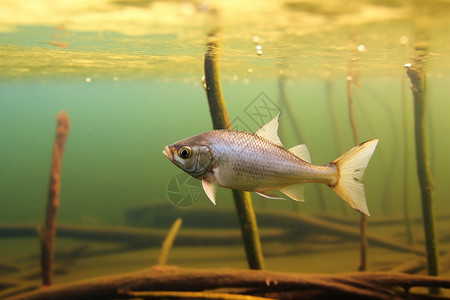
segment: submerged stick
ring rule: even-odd
[[[248,264],[250,269],[265,269],[264,259],[261,246],[256,217],[254,211],[251,197],[249,192],[239,191],[233,190],[233,195],[236,208],[238,213],[238,217],[241,229],[241,232],[245,248]]]
[[[426,72],[424,62],[426,53],[426,49],[421,47],[416,47],[417,56],[414,59],[413,65],[405,65],[407,74],[410,79],[412,92],[414,103],[414,123],[417,171],[421,193],[423,221],[426,243],[428,275],[438,275],[438,254],[436,237],[435,222],[433,206],[433,182],[430,168],[430,164],[428,152],[428,148],[426,124],[427,88]]]
[[[211,37],[207,45],[207,51],[205,55],[204,66],[205,77],[204,78],[204,85],[207,95],[211,118],[212,120],[214,129],[232,129],[222,91],[220,79],[219,64],[218,41],[216,41]]]
[[[210,292],[174,291],[158,291],[136,292],[135,291],[123,293],[122,297],[145,299],[195,299],[202,300],[200,299],[230,300],[271,300],[271,298],[253,296],[249,295],[244,295],[228,293]]]
[[[347,226],[334,221],[328,221],[320,217],[305,214],[299,215],[295,213],[274,211],[269,212],[259,210],[260,224],[264,227],[280,227],[278,228],[262,228],[260,232],[260,239],[267,242],[285,240],[292,242],[303,239],[307,236],[322,236],[327,235],[356,242],[359,238],[359,232],[353,225]],[[58,236],[80,240],[91,240],[108,243],[123,243],[129,247],[124,247],[124,251],[131,249],[137,249],[147,247],[159,247],[166,236],[166,230],[161,229],[122,227],[98,227],[62,224],[58,224]],[[241,244],[240,234],[235,229],[227,230],[208,230],[195,228],[185,229],[177,234],[177,245],[190,245],[194,244],[214,246],[231,245]],[[391,236],[379,236],[368,233],[367,237],[371,245],[402,252],[414,253],[418,255],[425,256],[425,251],[420,248],[416,248],[400,242]],[[190,216],[183,213],[183,222],[186,228],[193,221],[200,225],[211,221],[207,215],[219,221],[223,218],[233,219],[236,211],[225,209],[213,212],[209,209],[198,208]],[[0,225],[0,238],[35,237],[35,224],[11,224],[9,225]],[[235,226],[234,222],[227,225],[223,223],[225,227]],[[173,215],[161,214],[170,219]],[[158,216],[157,220],[161,220]]]
[[[159,256],[157,265],[162,266],[166,265],[169,253],[174,241],[177,234],[182,223],[182,219],[178,217],[174,223],[171,228],[168,234],[163,243],[160,256]]]
[[[41,257],[42,279],[43,285],[47,286],[53,284],[53,275],[52,264],[53,256],[54,240],[56,233],[56,219],[59,206],[60,182],[61,175],[62,157],[67,136],[71,126],[68,114],[64,110],[57,115],[57,128],[55,137],[51,167],[50,180],[48,195],[45,223],[42,236],[41,247]]]
[[[260,270],[202,269],[185,269],[169,266],[167,267],[156,267],[149,269],[117,275],[113,275],[78,281],[68,284],[61,284],[22,294],[7,300],[11,300],[92,299],[117,299],[126,291],[191,291],[195,292],[204,291],[231,289],[238,293],[243,293],[263,297],[270,297],[278,299],[402,299],[433,299],[428,295],[419,294],[409,290],[414,287],[437,287],[450,288],[450,279],[428,276],[413,275],[385,272],[365,272],[331,275],[324,275],[272,272]]]
[[[8,288],[0,290],[0,299],[4,299],[29,292],[35,291],[38,287],[35,283],[28,283],[28,282],[23,284]]]
[[[220,82],[219,65],[218,42],[211,38],[208,42],[204,65],[206,91],[212,120],[214,129],[231,129],[231,125],[229,120]],[[249,192],[239,191],[233,191],[234,200],[239,220],[248,263],[251,269],[265,269],[257,224]]]

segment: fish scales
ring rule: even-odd
[[[252,191],[261,190],[271,190],[290,185],[302,182],[319,182],[326,181],[325,176],[333,173],[328,166],[314,166],[306,162],[285,149],[266,140],[258,136],[244,132],[229,130],[217,130],[204,133],[204,138],[208,141],[218,167],[220,174],[216,174],[220,177],[219,185],[225,185],[237,190],[248,190]]]

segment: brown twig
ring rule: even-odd
[[[150,291],[148,292],[127,292],[122,295],[122,297],[136,298],[143,299],[188,299],[207,300],[211,299],[218,300],[271,300],[270,298],[253,296],[228,293],[208,292],[197,292],[187,291],[189,292],[181,291]]]
[[[11,287],[0,291],[0,299],[5,299],[8,297],[10,297],[18,295],[36,290],[38,287],[38,285],[34,283],[27,283],[29,282]]]
[[[436,234],[434,211],[434,198],[433,187],[434,183],[432,178],[428,148],[428,139],[426,127],[427,91],[427,79],[425,66],[427,47],[419,45],[416,48],[416,54],[413,65],[406,65],[406,72],[410,79],[411,85],[410,84],[414,102],[414,125],[416,156],[417,172],[421,193],[423,221],[426,242],[427,258],[428,275],[439,275],[438,252],[438,246]],[[438,290],[432,288],[431,293],[438,293]]]
[[[161,253],[158,259],[157,265],[162,266],[166,265],[170,250],[171,249],[176,236],[180,228],[182,223],[182,219],[181,218],[177,218],[175,222],[173,224],[162,245]]]
[[[328,235],[352,241],[358,241],[359,233],[351,222],[349,226],[341,224],[337,221],[323,219],[310,215],[287,212],[258,210],[257,214],[259,218],[259,222],[262,226],[260,238],[264,241],[274,241],[284,239],[294,241],[307,235]],[[87,240],[93,240],[107,242],[120,242],[137,247],[159,247],[164,239],[167,231],[163,229],[158,229],[123,227],[97,227],[63,224],[58,225],[58,235],[62,237]],[[226,230],[201,230],[193,228],[186,228],[177,235],[177,245],[191,245],[197,243],[203,245],[227,245],[240,243],[240,235],[234,229]],[[209,218],[217,219],[220,223],[222,219],[232,219],[236,213],[230,209],[214,210],[197,208],[199,209],[182,212],[177,212],[187,227],[194,222],[203,224],[208,222]],[[368,239],[372,245],[403,252],[414,253],[418,255],[425,255],[425,251],[420,248],[411,247],[385,235],[381,237],[368,233]],[[11,224],[9,225],[0,225],[0,237],[14,237],[35,236],[33,224]],[[154,219],[161,224],[165,224],[164,218],[171,218],[174,214],[161,213]]]
[[[219,289],[223,292],[228,288],[243,294],[281,299],[335,299],[339,298],[364,299],[431,299],[432,296],[417,294],[410,291],[411,287],[435,287],[450,288],[450,279],[437,277],[390,273],[386,272],[363,272],[333,275],[324,275],[285,273],[256,270],[238,270],[222,269],[218,270],[198,269],[182,269],[174,267],[153,267],[155,268],[119,275],[107,276],[44,288],[7,299],[14,300],[89,299],[111,299],[120,297],[125,291],[191,291],[198,292]]]
[[[420,272],[424,270],[426,266],[426,262],[424,258],[420,257],[418,257],[414,259],[408,259],[405,263],[398,265],[390,270],[392,272],[398,272],[411,274],[415,274]]]
[[[54,240],[56,233],[56,219],[59,206],[60,183],[62,159],[64,147],[68,133],[70,129],[70,124],[69,117],[65,111],[61,111],[57,117],[57,126],[52,158],[49,189],[48,195],[45,224],[42,235],[41,248],[41,257],[42,279],[43,285],[51,285],[53,282],[53,276],[52,267]]]

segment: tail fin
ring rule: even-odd
[[[365,215],[370,216],[368,210],[365,197],[364,187],[362,180],[364,172],[373,153],[378,143],[378,139],[374,139],[365,142],[353,148],[334,161],[332,162],[339,168],[339,178],[337,184],[331,187],[338,196],[349,204],[352,208]]]

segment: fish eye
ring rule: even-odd
[[[191,148],[187,146],[184,146],[180,148],[178,152],[179,156],[183,159],[187,159],[191,157],[192,153],[192,149]]]

